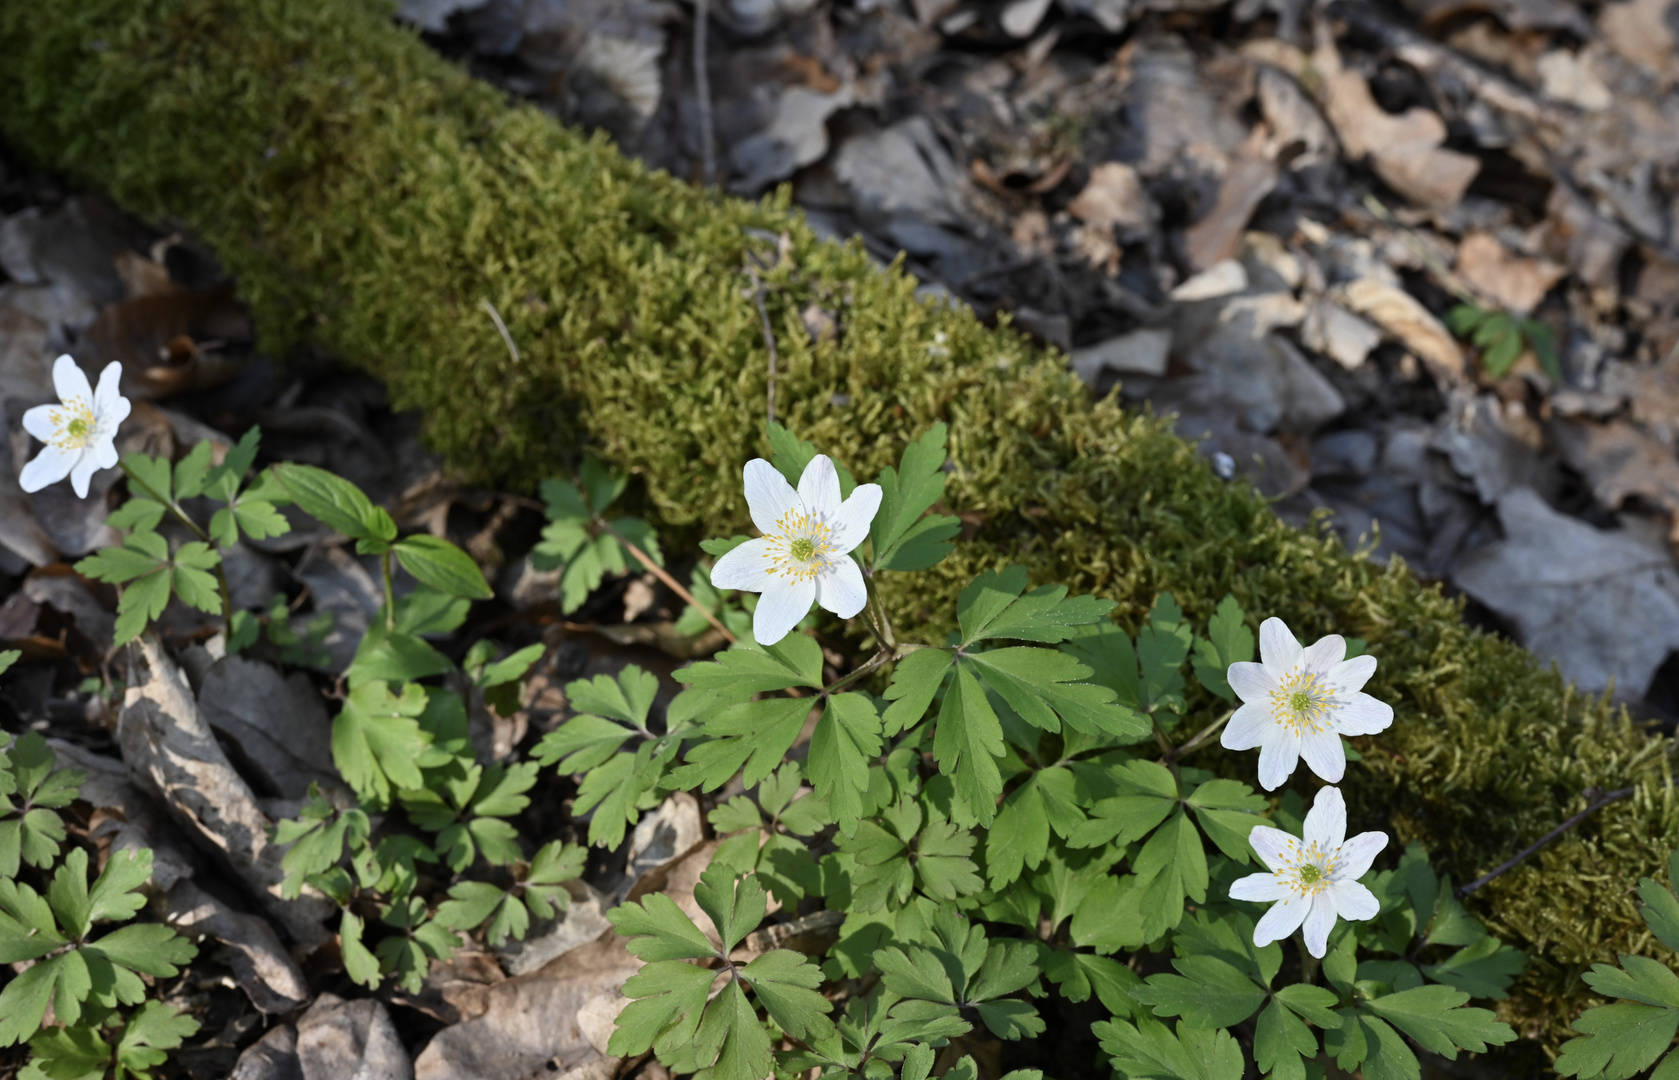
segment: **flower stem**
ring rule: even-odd
[[[383,585],[385,596],[386,626],[387,631],[395,631],[395,618],[394,607],[395,603],[391,553],[388,549],[381,556]]]
[[[148,484],[133,470],[127,460],[119,458],[119,465],[129,479],[131,487],[137,488],[147,496],[163,506],[201,542],[214,546],[207,532],[188,516],[182,507],[174,500],[166,498]],[[224,618],[224,632],[230,640],[232,633],[232,617],[234,612],[230,589],[219,551],[215,570]]]
[[[1295,939],[1300,949],[1302,961],[1302,968],[1301,983],[1310,985],[1315,983],[1321,961],[1306,949],[1303,934],[1296,934]]]

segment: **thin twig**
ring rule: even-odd
[[[715,172],[712,107],[707,66],[708,0],[695,0],[695,22],[693,44],[693,60],[695,72],[695,89],[698,106],[701,147],[701,186],[709,186],[714,182]]]
[[[1496,878],[1518,866],[1601,808],[1634,794],[1635,788],[1628,787],[1609,792],[1598,797],[1586,807],[1543,836],[1537,841],[1507,861],[1481,877],[1455,890],[1456,896],[1461,899],[1477,891]]]
[[[774,334],[764,301],[764,288],[755,270],[748,270],[753,286],[752,298],[760,318],[761,327],[768,353],[767,415],[770,423],[775,423],[775,386],[778,358]]]
[[[487,298],[481,300],[481,305],[491,318],[500,335],[508,348],[515,366],[520,366],[521,358],[515,342],[495,306]]]
[[[685,601],[696,609],[732,644],[737,640],[730,630],[708,609],[697,601],[693,595],[640,548],[605,522],[598,519],[601,529],[614,537],[627,552],[643,564],[653,575]]]

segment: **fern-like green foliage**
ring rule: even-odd
[[[559,590],[562,613],[574,613],[607,576],[646,568],[632,548],[639,551],[656,566],[663,566],[663,561],[655,533],[644,519],[627,515],[608,519],[604,515],[623,493],[627,481],[611,473],[600,461],[590,457],[583,463],[579,484],[552,478],[543,482],[542,491],[549,520],[531,557],[536,570],[560,570]]]

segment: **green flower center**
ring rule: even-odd
[[[796,559],[802,562],[809,562],[815,554],[815,544],[810,538],[801,537],[792,541],[788,549],[790,554]]]
[[[1323,873],[1318,866],[1309,863],[1301,866],[1299,873],[1302,882],[1308,885],[1318,884],[1323,879]]]
[[[1296,713],[1303,714],[1309,711],[1313,704],[1311,696],[1303,690],[1293,692],[1288,700],[1289,708]]]
[[[85,440],[91,432],[91,423],[83,417],[77,417],[70,420],[66,427],[67,434],[72,438],[78,440]]]

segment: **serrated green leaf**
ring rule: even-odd
[[[182,545],[174,555],[173,584],[175,594],[185,603],[199,610],[214,614],[223,612],[217,579],[209,571],[221,563],[221,555],[204,542],[194,541]]]
[[[1500,1045],[1515,1039],[1515,1033],[1509,1026],[1498,1021],[1490,1010],[1462,1007],[1469,995],[1447,986],[1429,985],[1377,997],[1363,1006],[1389,1021],[1424,1047],[1448,1057],[1454,1056],[1459,1048],[1483,1053],[1489,1045]]]
[[[626,946],[632,954],[648,962],[708,958],[718,955],[718,949],[681,909],[665,894],[652,894],[640,901],[632,901],[610,910],[606,916],[619,933],[630,939]]]
[[[76,572],[82,576],[115,584],[125,584],[137,578],[157,572],[169,561],[167,540],[155,532],[137,532],[127,538],[122,545],[102,548],[75,564]]]
[[[1098,623],[1113,609],[1115,603],[1090,596],[1067,598],[1067,588],[1060,586],[1044,586],[1022,594],[1027,582],[1027,571],[1017,564],[1000,572],[989,571],[979,576],[964,590],[958,601],[958,618],[965,648],[983,640],[1008,639],[1050,643],[1062,642],[1073,636],[1079,626]]]
[[[954,657],[945,650],[928,648],[912,652],[897,663],[884,696],[890,703],[883,716],[883,731],[886,737],[892,737],[915,726],[923,718],[955,661]]]
[[[71,1027],[57,1026],[40,1031],[29,1039],[32,1056],[30,1067],[16,1074],[18,1080],[104,1080],[114,1057],[113,1047],[99,1036],[97,1025]]]
[[[396,542],[392,549],[403,568],[421,583],[446,595],[470,599],[489,599],[494,595],[478,566],[467,553],[448,541],[424,533],[406,537]]]
[[[952,778],[957,796],[980,825],[990,827],[995,816],[997,796],[1002,793],[1003,783],[998,763],[1005,750],[1001,724],[968,665],[958,663],[953,681],[946,693],[935,730],[934,752],[941,773]]]
[[[945,488],[946,426],[938,422],[919,439],[907,445],[897,468],[888,466],[878,479],[882,492],[881,505],[870,527],[875,569],[908,570],[923,569],[939,562],[952,548],[947,542],[961,528],[959,520],[945,516],[922,517],[942,498]]]
[[[1067,653],[1055,649],[1024,647],[1010,647],[966,655],[963,660],[1027,722],[1047,731],[1060,732],[1062,720],[1084,734],[1136,738],[1148,732],[1149,722],[1132,710],[1118,704],[1112,689],[1083,681],[1092,675],[1092,670]]]
[[[84,947],[88,952],[96,952],[120,967],[159,978],[172,978],[197,955],[196,946],[169,927],[154,923],[137,923],[122,926]]]
[[[1585,980],[1596,992],[1605,996],[1632,1000],[1655,1006],[1679,1008],[1679,977],[1667,966],[1652,958],[1623,954],[1619,957],[1622,967],[1618,968],[1607,964],[1596,964],[1585,976]]]
[[[122,455],[121,465],[130,478],[131,487],[137,482],[145,493],[158,502],[168,504],[173,498],[171,466],[167,459],[135,453]]]
[[[382,977],[378,958],[364,944],[364,925],[362,919],[346,909],[342,915],[340,927],[340,950],[346,974],[357,984],[370,988],[377,987]]]
[[[773,949],[756,958],[740,970],[741,978],[750,986],[773,1020],[788,1035],[807,1042],[828,1037],[834,1030],[829,1015],[832,1005],[817,991],[823,981],[821,971],[799,953],[785,949]]]
[[[1241,1080],[1244,1064],[1240,1047],[1228,1032],[1189,1029],[1180,1024],[1176,1033],[1150,1017],[1140,1015],[1135,1022],[1119,1020],[1094,1024],[1093,1030],[1114,1067],[1131,1080]]]
[[[715,790],[741,771],[744,785],[753,786],[772,773],[795,743],[813,706],[811,699],[779,697],[728,705],[708,715],[702,727],[710,739],[689,749],[685,763],[672,771],[672,780],[680,786]]]
[[[675,960],[649,962],[625,983],[623,993],[634,1000],[620,1012],[607,1051],[613,1055],[631,1056],[647,1052],[658,1040],[679,1044],[691,1040],[699,1025],[716,972]]]
[[[1173,959],[1173,966],[1179,974],[1166,973],[1149,976],[1144,987],[1132,991],[1132,996],[1162,1017],[1181,1017],[1188,1028],[1226,1028],[1246,1020],[1264,1003],[1267,993],[1243,972],[1214,956],[1199,955]]]
[[[145,1071],[165,1063],[166,1051],[178,1048],[201,1028],[198,1020],[179,1011],[175,1006],[159,1001],[148,1001],[129,1018],[115,1049],[115,1057],[119,1070],[125,1070],[136,1077],[149,1075]],[[121,1071],[116,1080],[122,1080]]]
[[[1285,1008],[1279,1001],[1273,1000],[1259,1015],[1255,1028],[1254,1057],[1259,1069],[1273,1080],[1305,1080],[1306,1074],[1303,1058],[1315,1057],[1319,1049],[1318,1038],[1301,1019]]]
[[[112,852],[88,895],[87,922],[124,921],[135,916],[144,906],[147,898],[139,891],[151,877],[154,858],[150,849],[130,849]]]
[[[861,693],[842,693],[830,697],[811,737],[807,768],[813,788],[826,803],[844,833],[853,831],[863,812],[863,796],[869,786],[869,764],[881,751],[881,719],[872,701]]]
[[[421,788],[424,781],[417,761],[432,741],[416,719],[426,708],[427,696],[424,688],[411,684],[405,685],[400,696],[393,695],[383,681],[366,682],[352,690],[333,723],[331,739],[334,761],[343,777],[359,795],[387,804],[394,788]]]
[[[1422,966],[1422,971],[1432,980],[1449,985],[1476,998],[1502,998],[1507,994],[1514,979],[1525,968],[1527,959],[1524,953],[1510,947],[1491,935],[1487,935],[1478,942],[1459,950],[1440,963]]]
[[[452,666],[446,658],[428,643],[413,634],[387,630],[382,620],[376,620],[364,635],[345,676],[353,692],[371,682],[382,681],[401,684],[444,673]]]
[[[1679,1028],[1679,1010],[1628,1002],[1618,1002],[1586,1010],[1571,1026],[1583,1034],[1564,1043],[1553,1067],[1561,1076],[1628,1078],[1645,1069],[1670,1047]]]
[[[1180,810],[1166,821],[1147,841],[1133,862],[1133,869],[1143,894],[1141,903],[1144,914],[1144,935],[1147,940],[1153,940],[1161,933],[1178,925],[1186,898],[1198,903],[1204,900],[1209,879],[1205,854],[1199,833],[1186,815]]]
[[[739,877],[724,866],[707,867],[695,888],[695,899],[702,911],[710,917],[722,940],[722,953],[728,954],[763,920],[767,909],[765,892],[754,876]]]
[[[110,528],[139,533],[156,531],[167,509],[161,503],[135,493],[122,505],[108,515],[106,523]]]

